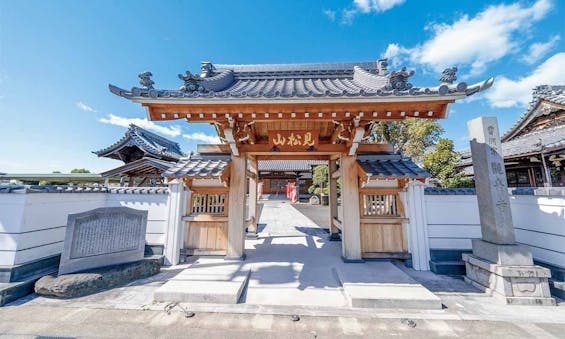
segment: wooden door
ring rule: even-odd
[[[362,257],[367,258],[405,258],[409,257],[404,231],[405,223],[404,212],[398,189],[366,189],[360,191],[360,209],[361,245]]]

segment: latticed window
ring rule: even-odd
[[[208,214],[225,215],[226,209],[226,193],[193,193],[192,196],[191,210],[191,214],[199,214],[203,213]]]
[[[397,194],[363,194],[362,204],[362,208],[361,208],[363,216],[370,217],[400,217],[399,208],[399,204],[400,202]]]

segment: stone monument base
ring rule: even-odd
[[[547,306],[556,305],[555,301],[551,296],[549,288],[548,279],[552,274],[549,270],[540,266],[530,265],[502,265],[483,259],[471,254],[463,254],[462,257],[466,267],[466,274],[465,281],[501,300],[507,304],[518,305],[543,305]]]
[[[517,244],[505,245],[492,243],[481,239],[472,239],[472,244],[473,254],[478,257],[499,265],[533,265],[533,258],[530,250],[526,246]]]

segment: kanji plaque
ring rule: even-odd
[[[269,147],[273,148],[276,147],[280,151],[303,151],[315,149],[318,147],[319,139],[319,131],[291,130],[286,130],[282,131],[269,131]]]

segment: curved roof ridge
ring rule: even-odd
[[[147,153],[158,157],[162,156],[178,160],[186,155],[181,150],[179,144],[161,136],[140,127],[134,124],[130,124],[123,137],[116,142],[105,148],[91,152],[100,157],[109,155],[114,152],[117,152],[124,147],[131,143],[132,143],[140,149]]]
[[[565,106],[565,85],[539,85],[534,88],[532,92],[532,100],[529,104],[526,110],[515,123],[511,126],[509,130],[502,135],[501,140],[504,141],[508,141],[515,136],[528,121],[532,114],[542,101],[544,100]]]

